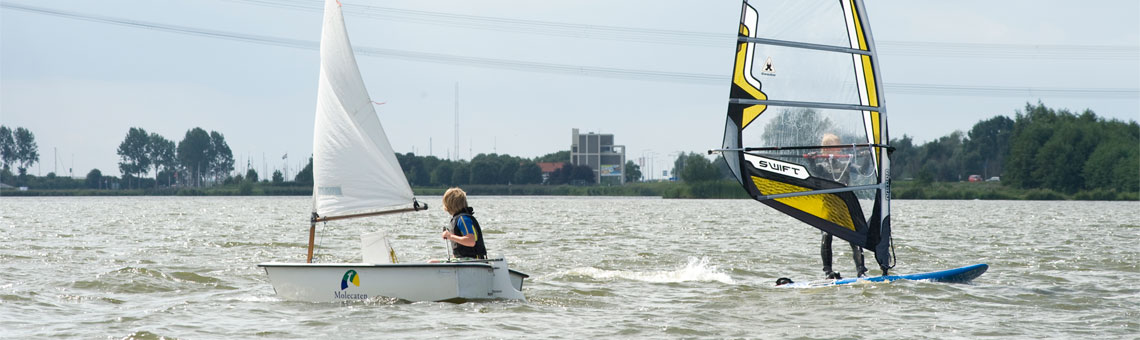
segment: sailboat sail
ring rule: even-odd
[[[320,71],[314,135],[313,165],[314,187],[314,212],[321,216],[335,216],[367,212],[414,203],[413,192],[397,160],[364,85],[347,33],[339,1],[326,0],[320,51]]]
[[[890,249],[889,197],[890,169],[886,113],[878,61],[862,0],[754,0],[743,3],[723,144],[722,154],[736,178],[752,197],[767,205],[810,225],[874,252],[881,268],[891,268]]]

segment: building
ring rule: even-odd
[[[536,164],[540,167],[542,175],[542,183],[548,183],[550,176],[556,171],[562,168],[565,163],[563,162],[540,162]]]
[[[596,134],[592,132],[581,135],[576,127],[572,131],[572,143],[570,151],[570,163],[579,166],[583,165],[588,166],[594,171],[596,183],[609,185],[624,184],[625,145],[614,145],[614,134]]]

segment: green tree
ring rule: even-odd
[[[483,156],[482,154],[472,159],[470,167],[471,184],[499,184],[499,163],[487,157],[478,157]]]
[[[1010,118],[1005,116],[996,116],[990,119],[982,121],[974,125],[972,129],[967,133],[968,138],[964,144],[965,154],[977,154],[981,164],[968,164],[967,168],[972,172],[981,174],[987,178],[1001,175],[1003,169],[1002,166],[1009,151],[1009,144],[1015,122]]]
[[[176,156],[180,165],[190,173],[190,179],[192,184],[196,186],[200,184],[203,170],[209,170],[211,167],[211,135],[202,129],[197,127],[187,131],[183,140],[178,143]]]
[[[458,186],[465,185],[470,183],[471,175],[468,163],[464,162],[458,162],[453,165],[452,170],[451,182],[450,186]]]
[[[955,131],[948,135],[923,145],[920,154],[924,170],[928,170],[932,172],[936,181],[960,181],[966,179],[969,174],[964,173],[963,165],[962,148],[964,137],[962,131]]]
[[[1137,171],[1140,166],[1137,147],[1140,143],[1140,127],[1134,122],[1106,121],[1091,111],[1087,110],[1078,115],[1065,110],[1053,110],[1040,103],[1036,105],[1027,104],[1024,112],[1018,112],[1011,137],[1009,155],[1003,174],[1003,183],[1018,188],[1044,188],[1067,193],[1090,189],[1099,189],[1134,192],[1140,188],[1140,175]]]
[[[627,160],[627,161],[624,167],[625,171],[624,176],[627,183],[637,182],[641,180],[642,176],[640,169],[640,167],[631,160]]]
[[[431,185],[442,185],[449,186],[453,184],[452,179],[453,169],[452,162],[442,162],[431,170]]]
[[[918,154],[918,148],[914,145],[912,137],[904,134],[902,138],[891,139],[890,144],[895,149],[890,154],[891,172],[893,177],[903,179],[914,178],[917,174],[920,168],[917,160]]]
[[[307,164],[302,170],[298,172],[294,179],[295,182],[302,184],[309,185],[313,185],[313,158],[309,156],[309,160]],[[256,172],[254,175],[256,176]]]
[[[520,161],[509,156],[500,158],[498,164],[499,174],[496,176],[498,180],[496,184],[509,184],[513,183],[517,184],[521,184],[514,181],[515,176],[520,168]]]
[[[552,162],[556,163],[569,162],[570,160],[570,150],[563,150],[538,157],[534,159],[534,163],[543,163]]]
[[[18,155],[16,152],[16,146],[12,130],[6,126],[0,125],[0,161],[3,169],[9,169],[11,164],[18,159]]]
[[[258,174],[255,169],[251,168],[249,168],[246,173],[245,175],[245,179],[250,182],[257,182],[259,179]],[[311,171],[311,157],[310,160],[310,166],[309,166],[305,168]]]
[[[283,183],[284,181],[284,177],[280,170],[275,170],[272,175],[272,182],[275,183]]]
[[[430,172],[424,165],[424,161],[423,157],[419,157],[412,153],[410,151],[404,155],[397,153],[396,155],[402,169],[410,184],[415,185],[424,186],[430,184]]]
[[[151,133],[148,138],[147,156],[150,162],[154,167],[155,175],[155,186],[157,189],[159,182],[160,174],[164,174],[160,169],[166,170],[165,174],[167,174],[166,181],[167,185],[170,185],[171,178],[169,176],[176,165],[175,148],[174,142],[167,139],[156,133]]]
[[[538,184],[542,183],[542,170],[535,162],[526,162],[518,167],[513,177],[513,183],[518,184]]]
[[[570,163],[563,163],[563,166],[552,173],[549,178],[549,184],[559,185],[560,184],[592,184],[596,183],[596,179],[595,174],[591,167],[583,165],[574,165]]]
[[[692,153],[688,153],[690,154],[679,156],[683,163],[679,177],[683,181],[692,183],[716,180],[720,179],[720,171],[706,158],[700,154]]]
[[[1140,169],[1140,149],[1123,143],[1106,143],[1097,147],[1083,167],[1082,175],[1088,188],[1095,188],[1116,189],[1133,192],[1140,190],[1137,184],[1137,169]]]
[[[15,151],[19,165],[18,170],[21,176],[25,175],[28,168],[32,165],[39,162],[38,146],[35,141],[34,135],[28,130],[22,127],[18,127],[15,131],[13,136],[15,141]]]
[[[102,175],[100,170],[96,169],[92,169],[86,176],[85,183],[86,187],[93,189],[100,189],[101,187],[100,185],[102,181]]]
[[[150,164],[149,149],[150,141],[147,132],[141,128],[131,127],[128,131],[124,139],[118,147],[117,152],[121,159],[119,163],[119,171],[125,175],[136,175],[136,184],[138,175],[146,173]],[[127,181],[128,188],[131,182]]]
[[[215,131],[210,131],[210,148],[208,153],[209,159],[209,168],[213,175],[216,181],[225,179],[233,171],[235,162],[231,150],[222,134]]]
[[[569,183],[574,184],[578,183],[591,184],[597,184],[596,177],[594,170],[590,166],[584,165],[576,165],[578,166],[563,167],[563,169],[569,168],[570,172]]]

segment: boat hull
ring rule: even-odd
[[[344,263],[262,263],[257,266],[264,268],[277,295],[287,300],[317,302],[328,302],[371,299],[383,297],[394,298],[410,301],[446,301],[461,302],[471,300],[526,300],[521,291],[524,280],[528,275],[508,268],[507,262],[503,258],[471,261],[441,263],[390,264]]]

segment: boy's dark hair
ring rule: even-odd
[[[780,286],[782,285],[794,283],[791,279],[784,277],[783,277],[776,280],[776,286]]]

